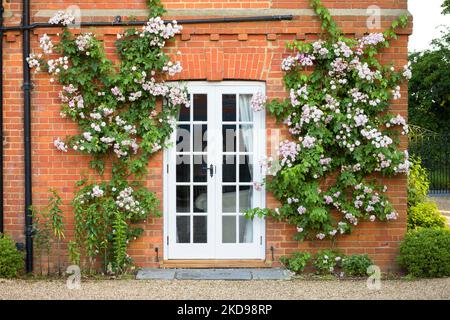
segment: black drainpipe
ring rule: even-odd
[[[23,58],[23,84],[24,114],[24,132],[25,192],[25,230],[26,262],[26,272],[33,272],[33,250],[32,227],[32,219],[30,207],[32,204],[32,184],[31,139],[31,91],[32,87],[29,67],[26,59],[30,54],[30,31],[37,28],[47,28],[56,27],[60,28],[62,26],[45,23],[36,23],[30,24],[30,0],[23,0],[23,7],[22,22],[21,26],[3,26],[3,5],[1,5],[0,22],[0,35],[1,39],[0,60],[0,68],[1,74],[0,87],[0,136],[1,140],[0,147],[0,232],[3,232],[3,203],[4,199],[3,194],[3,91],[3,33],[10,31],[21,31],[23,36],[22,38]],[[227,23],[275,21],[292,20],[293,15],[277,15],[273,16],[259,16],[249,17],[198,19],[177,20],[179,24],[197,24],[220,23]],[[130,21],[122,22],[120,17],[116,17],[115,22],[93,22],[81,23],[81,27],[133,26],[144,25],[147,21]],[[168,23],[172,21],[164,21]]]
[[[23,88],[24,110],[24,162],[25,166],[24,170],[25,188],[25,235],[26,257],[26,272],[33,272],[33,250],[32,227],[32,218],[30,208],[32,204],[32,179],[31,156],[31,88],[30,71],[26,59],[30,54],[30,30],[28,27],[30,23],[30,0],[23,0],[23,14],[22,18],[23,34],[22,42],[23,52]]]
[[[257,22],[259,22],[293,20],[293,15],[272,15],[270,16],[260,16],[238,17],[228,18],[230,17],[197,19],[183,19],[177,20],[179,25],[194,24],[204,24],[227,23]],[[144,26],[148,21],[121,21],[121,17],[117,16],[113,22],[81,22],[79,27],[101,27],[124,26]],[[61,25],[46,23],[39,23],[32,23],[27,25],[15,26],[7,26],[0,29],[4,31],[20,31],[41,28],[61,28]],[[165,23],[172,23],[173,20],[164,20]]]
[[[3,30],[1,29],[3,26],[3,11],[4,13],[3,1],[0,8],[0,42],[1,40],[0,47],[0,233],[4,233],[4,207],[3,198],[4,200],[3,193],[3,142],[4,144],[3,129]]]

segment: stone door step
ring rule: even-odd
[[[260,269],[168,269],[146,268],[138,271],[136,278],[138,280],[216,280],[289,280],[291,277],[289,271],[280,268]]]

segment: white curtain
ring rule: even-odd
[[[240,94],[239,97],[239,117],[241,122],[253,122],[253,111],[251,107],[251,101],[252,95],[244,95]],[[240,135],[242,138],[246,152],[253,152],[252,148],[253,130],[253,126],[242,126],[240,129]],[[245,228],[243,238],[243,243],[251,243],[253,240],[253,222],[248,220],[245,224]],[[243,195],[243,197],[248,197],[248,203],[252,204],[252,190],[250,189],[247,191],[242,191],[248,194]],[[251,176],[253,181],[253,173],[251,169],[253,167],[249,167],[250,176]],[[239,160],[243,161],[241,159],[246,157],[243,157]],[[240,194],[240,199],[242,196]]]
[[[249,95],[239,95],[239,113],[240,121],[243,122],[253,122],[253,111],[250,105],[251,97],[253,96]],[[241,130],[241,136],[242,136],[246,152],[251,152],[254,150],[249,150],[253,147],[251,146],[252,142],[252,138],[253,130],[243,127],[247,129]]]

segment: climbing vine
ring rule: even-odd
[[[400,115],[390,114],[389,109],[390,102],[400,98],[400,83],[410,78],[411,73],[407,66],[397,71],[393,65],[381,65],[376,55],[389,45],[389,41],[396,37],[395,28],[407,26],[408,18],[404,16],[393,22],[391,28],[383,33],[373,33],[358,39],[345,37],[320,0],[312,0],[311,5],[321,21],[324,32],[322,39],[311,43],[295,41],[287,46],[295,53],[282,61],[282,70],[286,72],[284,82],[291,96],[283,101],[276,100],[267,104],[268,111],[287,126],[293,138],[280,143],[279,160],[268,158],[264,162],[270,175],[265,180],[267,188],[282,205],[274,210],[258,208],[247,212],[247,217],[268,216],[297,226],[296,239],[334,239],[340,234],[347,234],[363,220],[374,221],[396,220],[398,215],[386,195],[387,187],[379,184],[375,174],[387,177],[407,172],[409,165],[407,152],[399,151],[400,131],[404,136],[408,129],[405,119]]]
[[[68,27],[75,20],[70,14],[61,11],[50,19],[50,23],[62,25],[63,30],[58,43],[54,45],[50,36],[44,35],[40,38],[41,53],[32,53],[28,59],[29,66],[37,71],[47,72],[50,76],[50,82],[58,82],[63,86],[59,96],[62,103],[61,116],[77,123],[80,134],[63,138],[57,138],[54,142],[55,147],[63,153],[72,150],[91,156],[90,167],[100,174],[101,180],[86,178],[77,182],[77,190],[72,203],[75,215],[75,240],[69,243],[69,251],[72,261],[79,264],[84,257],[93,267],[100,257],[104,267],[109,272],[120,273],[126,272],[133,263],[127,252],[128,244],[139,236],[143,230],[136,225],[145,221],[150,215],[159,216],[157,197],[144,186],[142,182],[150,158],[161,149],[166,147],[167,139],[174,129],[175,117],[181,105],[189,106],[189,98],[183,87],[164,83],[164,79],[181,72],[182,68],[179,62],[173,62],[164,50],[165,45],[183,28],[175,22],[165,23],[160,17],[164,10],[158,0],[149,0],[150,19],[141,30],[129,29],[117,35],[116,47],[120,63],[114,63],[106,57],[103,44],[94,33],[73,34]]]

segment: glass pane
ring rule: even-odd
[[[177,216],[176,219],[176,231],[177,240],[176,238],[177,243],[190,243],[190,216]]]
[[[194,117],[194,121],[207,121],[207,95],[205,94],[194,94],[193,103]]]
[[[229,213],[236,213],[236,186],[223,186],[222,193],[222,212]]]
[[[207,156],[205,155],[197,155],[195,156],[194,157],[194,174],[193,172],[194,178],[194,182],[207,182],[207,176],[209,172],[208,173],[207,167],[208,169],[207,162]]]
[[[184,105],[181,105],[178,118],[178,121],[190,121],[190,109]]]
[[[252,122],[253,120],[253,111],[250,104],[252,97],[252,95],[246,94],[242,95],[242,93],[239,97],[239,121],[244,122]]]
[[[239,216],[239,242],[242,243],[252,243],[253,241],[253,221],[248,219],[247,218],[243,216]]]
[[[207,152],[207,125],[194,125],[193,132],[194,130],[193,141],[193,146],[194,152]]]
[[[207,204],[207,186],[194,186],[194,212],[207,212],[208,207]]]
[[[193,219],[193,242],[196,243],[207,243],[207,216],[194,216]]]
[[[222,181],[225,182],[236,182],[236,156],[232,155],[228,155],[223,157],[223,164]]]
[[[181,162],[176,164],[176,181],[179,182],[189,182],[190,180],[190,167],[188,159],[189,159],[189,156],[184,155],[177,157],[177,162]]]
[[[222,243],[236,243],[236,216],[223,216],[222,219]]]
[[[179,152],[190,152],[190,126],[188,125],[179,125],[177,129],[176,140],[176,151]]]
[[[190,187],[188,186],[177,186],[176,189],[176,211],[179,213],[183,213],[190,212]]]
[[[222,118],[224,122],[237,121],[236,108],[236,95],[232,94],[226,94],[222,95],[222,110],[223,118]]]
[[[239,158],[239,181],[242,182],[252,182],[253,169],[252,156],[244,155],[240,155]]]
[[[242,152],[253,152],[253,126],[251,125],[240,125],[239,130],[239,151]]]
[[[239,209],[241,213],[252,208],[252,204],[253,188],[252,186],[240,186],[239,189]]]
[[[223,145],[223,152],[236,152],[236,125],[224,125],[222,129]]]

